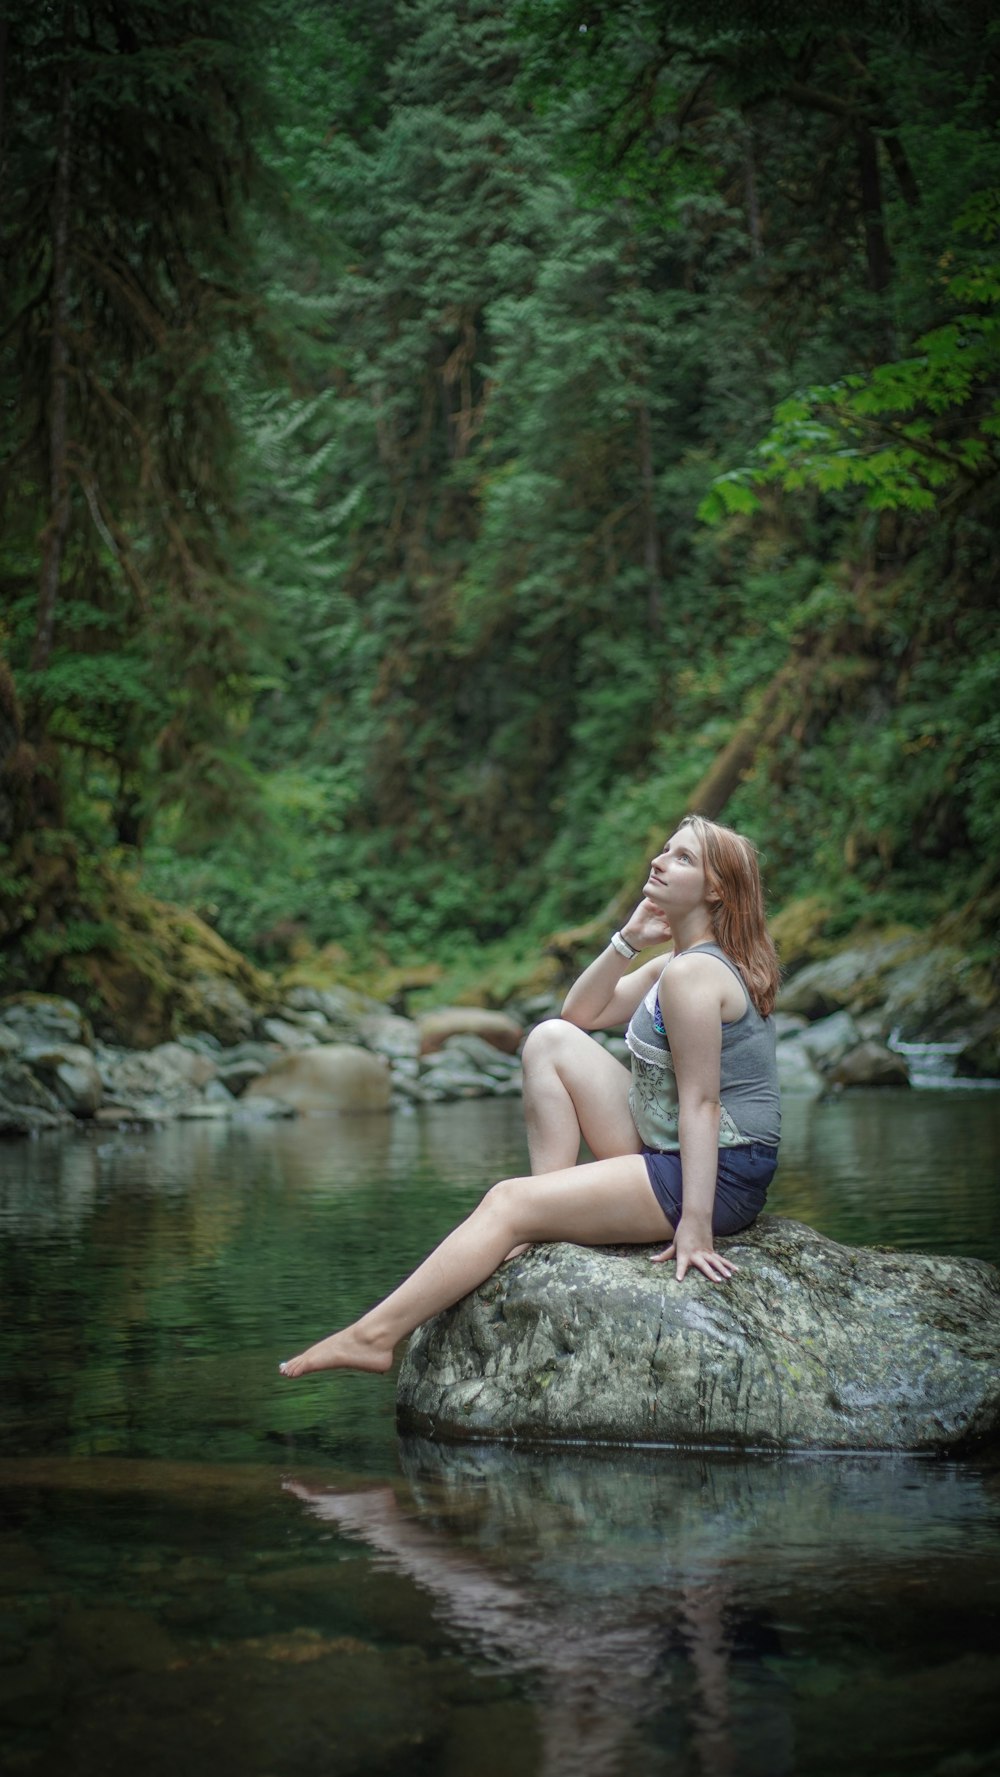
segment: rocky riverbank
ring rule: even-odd
[[[33,1134],[70,1125],[146,1124],[175,1119],[254,1119],[316,1113],[378,1113],[469,1097],[519,1095],[521,1088],[520,1043],[531,1025],[558,1012],[559,999],[543,994],[500,1010],[471,1006],[440,1007],[411,1018],[348,988],[290,987],[260,1011],[228,980],[223,994],[202,997],[203,1027],[179,1030],[171,1040],[138,1050],[100,1039],[79,1007],[66,997],[23,993],[0,1002],[0,1134]],[[950,945],[927,946],[917,934],[867,939],[799,970],[784,986],[777,1011],[779,1073],[783,1094],[816,1096],[850,1087],[928,1084],[927,1065],[969,1078],[1000,1078],[1000,1007],[990,975]],[[628,1056],[621,1035],[600,1033],[595,1039],[624,1062]]]
[[[256,1120],[300,1114],[380,1112],[467,1097],[519,1095],[522,1071],[517,1053],[525,1027],[511,1016],[474,1008],[440,1008],[418,1020],[397,1016],[376,1002],[345,989],[322,990],[297,987],[264,1017],[243,1006],[241,1040],[226,1042],[213,1030],[184,1031],[175,1039],[138,1052],[98,1039],[80,1008],[68,999],[30,993],[0,1002],[0,1134],[29,1135],[73,1125],[148,1125],[176,1119]],[[234,1007],[227,1003],[225,1024],[231,1033]]]

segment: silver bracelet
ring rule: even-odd
[[[610,944],[625,960],[632,960],[639,954],[639,950],[630,944],[628,940],[624,938],[621,932],[617,931],[611,935]]]

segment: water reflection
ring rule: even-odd
[[[426,1591],[467,1657],[530,1679],[538,1701],[543,1777],[601,1777],[648,1768],[653,1742],[673,1750],[679,1771],[783,1775],[806,1768],[797,1720],[796,1661],[806,1637],[822,1640],[822,1616],[838,1593],[850,1594],[853,1640],[866,1619],[895,1606],[918,1561],[939,1587],[935,1605],[947,1613],[954,1582],[943,1570],[952,1560],[990,1564],[998,1579],[996,1478],[914,1461],[765,1462],[684,1456],[442,1447],[411,1438],[400,1449],[404,1484],[345,1491],[290,1477],[283,1483],[312,1516],[375,1552],[379,1561]],[[849,1677],[852,1659],[839,1644],[830,1659],[830,1689]]]

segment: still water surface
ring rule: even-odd
[[[715,1773],[967,1777],[1000,1770],[1000,1473],[994,1465],[881,1458],[745,1459],[654,1451],[453,1449],[396,1438],[391,1380],[344,1376],[284,1385],[275,1362],[385,1292],[495,1178],[527,1163],[518,1104],[479,1102],[390,1117],[249,1127],[190,1125],[9,1145],[0,1150],[0,1703],[5,1771],[92,1777],[291,1777],[358,1772],[468,1777]],[[857,1094],[824,1105],[792,1101],[771,1206],[840,1239],[1000,1259],[1000,1093]]]

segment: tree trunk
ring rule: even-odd
[[[16,764],[16,757],[22,740],[22,722],[16,690],[9,665],[0,652],[0,845],[6,846],[11,843],[19,827]]]
[[[859,124],[856,129],[861,200],[865,234],[869,286],[874,293],[882,295],[889,286],[892,272],[892,261],[885,228],[880,176],[877,139],[866,125]]]
[[[52,330],[49,391],[49,456],[50,512],[42,533],[38,606],[31,662],[32,671],[44,671],[51,653],[63,557],[70,516],[70,492],[68,458],[69,328],[69,237],[71,194],[71,158],[73,94],[70,61],[72,9],[68,3],[64,9],[63,68],[61,72],[55,179],[52,203],[52,285],[51,308]]]
[[[748,124],[745,131],[745,143],[744,164],[746,208],[751,257],[757,259],[763,254],[763,245],[752,131]]]
[[[647,617],[650,634],[656,633],[660,622],[662,587],[662,571],[660,541],[656,514],[654,461],[653,457],[651,417],[647,400],[639,399],[636,409],[645,567],[647,583]]]

